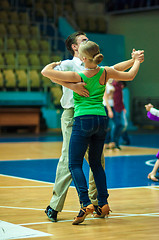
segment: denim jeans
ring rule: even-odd
[[[98,193],[98,205],[101,206],[105,205],[107,202],[108,195],[105,172],[101,164],[101,155],[103,150],[104,142],[106,134],[107,124],[106,116],[92,115],[85,115],[83,116],[75,117],[69,146],[69,168],[71,172],[73,180],[79,196],[80,202],[82,207],[91,204],[91,202],[88,196],[88,191],[86,179],[82,169],[83,159],[88,146],[89,144],[89,163],[94,176],[95,181]]]
[[[128,123],[127,122],[126,115],[124,111],[119,112],[121,113],[115,111],[112,107],[114,116],[112,120],[114,124],[112,132],[112,142],[115,142],[118,147],[119,143],[119,141],[121,134],[122,136],[123,131],[125,131],[127,127]]]
[[[112,120],[113,119],[109,118],[108,113],[108,111],[106,107],[104,107],[106,112],[107,118],[107,130],[106,134],[105,143],[107,144],[111,142],[111,134],[112,124]]]

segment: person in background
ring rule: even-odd
[[[128,145],[130,142],[126,129],[127,129],[127,125],[128,125],[126,117],[126,111],[123,100],[123,93],[122,91],[125,85],[123,82],[124,81],[117,81],[113,80],[112,85],[113,86],[115,90],[114,91],[113,98],[114,102],[113,111],[114,116],[112,120],[113,120],[114,125],[112,131],[112,141],[114,144],[113,148],[117,148],[117,149],[121,150],[119,143],[120,137],[124,136],[123,137],[124,139],[127,143]]]
[[[107,133],[105,143],[105,149],[113,149],[118,148],[116,149],[121,149],[119,146],[119,141],[121,137],[124,141],[125,146],[130,144],[130,142],[126,128],[127,128],[126,110],[125,109],[123,101],[123,94],[122,89],[125,87],[126,83],[121,81],[119,82],[112,79],[110,79],[107,84],[106,87],[106,95],[105,93],[104,98],[106,105],[106,110],[108,113],[109,119],[108,123],[109,127]],[[110,110],[111,107],[111,112]]]
[[[115,146],[114,142],[111,142],[111,134],[112,124],[113,124],[112,120],[114,116],[113,112],[114,102],[113,97],[115,89],[114,88],[111,83],[112,81],[112,79],[109,79],[106,85],[106,88],[103,99],[103,105],[104,103],[106,113],[108,118],[107,117],[108,125],[107,131],[104,147],[104,149],[113,149],[114,145]]]
[[[79,55],[85,66],[85,70],[79,73],[68,71],[65,72],[61,71],[56,71],[54,68],[62,63],[56,62],[46,65],[41,73],[52,81],[65,86],[66,83],[84,82],[86,83],[86,87],[89,92],[89,97],[83,97],[76,93],[74,93],[74,101],[75,107],[74,120],[72,132],[69,145],[69,167],[79,198],[81,206],[80,212],[73,222],[72,224],[76,225],[84,221],[85,217],[94,211],[95,209],[88,195],[87,183],[83,171],[82,166],[85,153],[89,145],[89,162],[95,181],[98,193],[98,208],[97,206],[95,217],[102,217],[108,216],[110,210],[107,199],[109,195],[107,190],[106,175],[101,163],[101,157],[103,149],[107,126],[106,122],[106,114],[103,103],[103,97],[105,90],[105,86],[108,79],[111,78],[118,80],[129,81],[133,80],[139,70],[140,62],[142,62],[144,57],[143,52],[145,51],[138,51],[134,56],[134,63],[130,70],[127,72],[118,71],[109,67],[99,67],[98,65],[103,60],[103,56],[100,52],[99,47],[96,43],[89,41],[82,42],[79,47]]]
[[[155,108],[154,107],[150,102],[149,104],[145,105],[145,107],[148,112],[147,114],[148,118],[154,121],[159,121],[159,110],[158,110]],[[156,156],[157,159],[154,166],[152,170],[148,175],[148,179],[150,179],[154,181],[159,181],[159,180],[156,176],[157,172],[159,168],[159,151]]]

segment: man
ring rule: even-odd
[[[51,199],[50,204],[46,209],[45,212],[50,220],[54,222],[57,221],[57,216],[58,212],[62,211],[64,204],[67,192],[72,180],[71,174],[68,167],[68,160],[69,162],[68,155],[69,143],[72,130],[74,110],[73,94],[73,90],[80,95],[87,97],[90,95],[84,86],[84,83],[80,83],[74,84],[66,82],[63,88],[63,95],[61,99],[61,105],[64,109],[61,120],[62,131],[63,137],[62,154],[59,160],[56,172],[56,177],[54,186],[53,191],[53,195]],[[83,62],[80,60],[78,51],[79,45],[84,41],[89,40],[84,32],[75,32],[69,36],[66,40],[66,46],[69,51],[73,56],[73,60],[66,60],[62,61],[60,65],[56,67],[56,70],[69,71],[79,72],[84,70]],[[89,196],[93,205],[96,207],[98,205],[97,198],[97,191],[92,172],[90,170],[89,179]],[[113,66],[115,70],[123,71],[127,69],[133,65],[134,60],[133,59],[117,64]],[[104,168],[104,154],[102,154],[101,163]],[[84,157],[88,160],[88,154]],[[68,89],[68,85],[72,90]]]

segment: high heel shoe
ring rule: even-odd
[[[93,214],[94,208],[93,204],[91,204],[86,207],[81,208],[79,213],[77,217],[76,216],[73,222],[72,225],[79,225],[77,224],[82,223],[88,214]]]
[[[96,214],[94,214],[94,217],[97,218],[104,218],[108,216],[110,211],[111,213],[112,211],[110,209],[108,204],[106,204],[102,207],[98,206],[98,208],[96,210]]]

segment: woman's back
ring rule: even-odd
[[[75,112],[74,117],[80,116],[83,115],[101,115],[105,116],[106,115],[103,104],[103,97],[105,90],[105,84],[103,85],[102,86],[99,82],[99,80],[102,74],[105,69],[104,68],[100,68],[99,72],[92,77],[89,78],[84,75],[84,73],[77,73],[81,76],[81,80],[83,80],[86,84],[85,88],[89,91],[89,97],[83,97],[74,92],[74,98]]]

